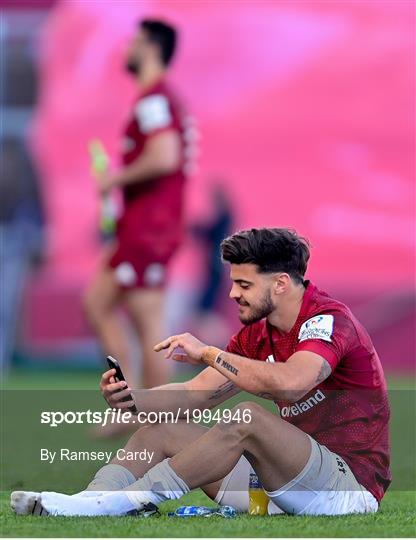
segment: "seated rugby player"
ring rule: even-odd
[[[135,393],[135,403],[139,411],[180,411],[212,408],[242,390],[275,402],[281,414],[273,414],[250,400],[231,409],[232,422],[224,418],[210,429],[184,420],[178,423],[147,425],[136,432],[125,446],[130,453],[144,449],[154,453],[153,462],[114,460],[99,470],[85,491],[73,496],[52,492],[13,492],[12,507],[19,515],[33,512],[61,516],[124,515],[141,509],[148,503],[158,504],[169,499],[177,499],[199,486],[219,504],[235,506],[241,512],[248,511],[248,486],[251,467],[255,470],[270,500],[269,512],[312,515],[335,515],[376,512],[390,482],[388,425],[389,407],[383,370],[369,335],[347,307],[304,279],[309,257],[308,242],[288,229],[252,229],[234,234],[222,242],[222,259],[230,265],[232,285],[230,297],[237,302],[243,328],[230,341],[225,351],[204,344],[190,334],[172,336],[155,346],[156,351],[165,350],[167,358],[208,366],[190,381]],[[130,393],[124,382],[114,382],[114,371],[107,371],[100,382],[103,395],[111,407],[126,408],[133,406],[133,401],[120,401]]]

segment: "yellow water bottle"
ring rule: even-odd
[[[249,514],[263,516],[267,514],[268,508],[269,499],[263,488],[255,471],[251,469],[249,477]]]

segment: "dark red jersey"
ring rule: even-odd
[[[162,253],[169,252],[179,244],[182,234],[182,219],[183,193],[186,170],[186,157],[189,152],[184,146],[188,144],[187,131],[190,123],[181,106],[163,80],[141,95],[135,103],[124,133],[122,153],[123,164],[127,166],[140,157],[147,142],[150,138],[164,131],[173,130],[180,135],[182,143],[182,158],[177,170],[170,174],[127,185],[123,187],[124,205],[124,212],[118,223],[117,236],[120,244],[132,246],[146,246],[151,245]]]
[[[249,358],[271,362],[284,362],[296,351],[311,351],[325,358],[333,369],[330,376],[295,403],[277,402],[282,417],[346,460],[358,481],[380,501],[391,481],[390,467],[390,449],[388,425],[389,417],[389,407],[386,384],[379,358],[368,334],[346,306],[318,289],[312,283],[306,282],[306,288],[300,312],[294,326],[289,333],[281,333],[265,320],[246,326],[232,338],[228,346],[227,351]]]

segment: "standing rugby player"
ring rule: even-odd
[[[154,348],[177,360],[209,366],[189,382],[163,387],[164,393],[155,390],[135,394],[139,411],[182,411],[212,408],[241,390],[275,401],[280,410],[280,416],[270,413],[257,404],[247,401],[233,408],[211,429],[188,421],[185,413],[181,423],[149,425],[138,430],[127,444],[126,450],[132,452],[145,448],[156,456],[151,464],[135,460],[114,459],[112,463],[100,469],[86,491],[72,496],[54,493],[14,492],[11,505],[17,513],[29,513],[36,507],[53,515],[120,515],[143,508],[146,503],[157,503],[178,498],[198,486],[219,503],[247,512],[250,465],[255,469],[270,499],[272,507],[290,514],[335,515],[376,512],[390,482],[389,409],[386,385],[380,361],[368,334],[346,306],[328,295],[304,278],[309,257],[308,242],[289,229],[253,229],[235,234],[222,242],[222,258],[230,264],[232,285],[230,296],[239,304],[239,316],[244,328],[230,340],[226,352],[202,343],[190,334],[169,337]],[[128,393],[124,384],[113,382],[114,370],[103,374],[101,386],[105,398],[111,407],[127,408],[134,403],[121,401]]]
[[[126,67],[139,87],[139,92],[126,127],[122,143],[123,168],[118,174],[103,174],[99,180],[102,195],[114,189],[122,189],[125,210],[117,224],[116,241],[103,267],[95,277],[85,296],[85,307],[88,318],[96,332],[105,352],[119,359],[125,375],[133,387],[138,386],[133,376],[134,369],[129,358],[128,343],[118,316],[117,310],[122,303],[126,307],[139,337],[142,351],[142,386],[151,387],[165,383],[169,377],[169,365],[152,348],[162,337],[164,287],[167,264],[181,242],[183,194],[186,167],[185,130],[188,120],[166,81],[166,73],[174,55],[176,43],[176,32],[173,27],[156,20],[143,20],[128,52]]]

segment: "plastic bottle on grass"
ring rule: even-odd
[[[255,471],[251,469],[249,480],[249,514],[263,516],[267,514],[268,508],[269,499],[263,488]]]
[[[167,515],[170,517],[178,517],[183,518],[203,516],[204,517],[217,516],[221,516],[225,518],[233,518],[237,515],[237,511],[233,507],[229,506],[221,506],[214,508],[207,507],[203,506],[181,506],[174,511],[176,512],[171,512]]]

